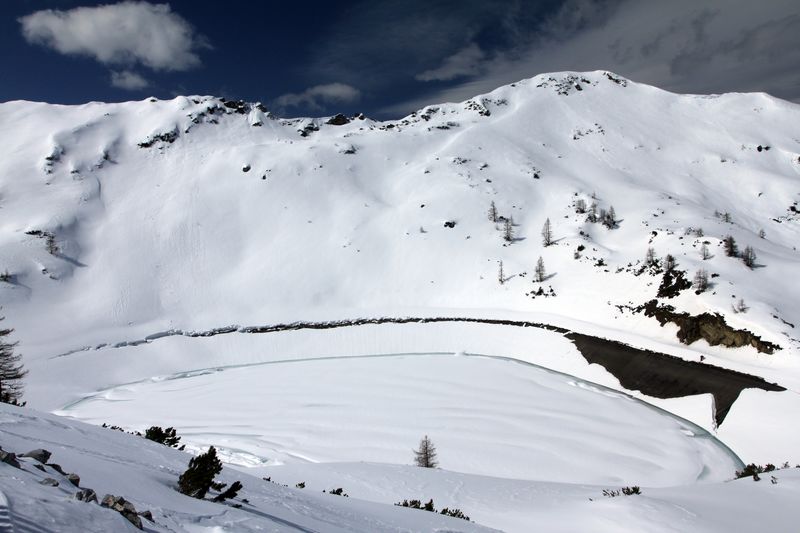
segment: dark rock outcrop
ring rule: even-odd
[[[338,126],[344,125],[349,123],[351,121],[347,117],[342,114],[337,114],[329,119],[326,124]]]
[[[656,318],[662,327],[668,323],[675,323],[679,328],[677,336],[682,343],[689,345],[696,341],[703,339],[713,346],[720,345],[727,347],[735,347],[752,346],[762,353],[771,354],[777,349],[782,349],[779,345],[763,340],[758,336],[749,331],[735,329],[728,325],[723,316],[718,314],[704,313],[693,316],[686,312],[680,313],[675,311],[674,307],[667,305],[659,305],[656,300],[652,300],[640,308],[646,316]]]
[[[118,512],[136,527],[141,530],[143,528],[141,519],[132,503],[126,500],[122,496],[117,497],[110,494],[107,494],[101,502],[101,506],[112,509]]]
[[[0,462],[8,464],[16,468],[20,468],[20,464],[15,454],[11,452],[6,452],[0,448]]]
[[[22,455],[22,457],[27,457],[32,458],[39,462],[39,463],[46,464],[52,454],[48,451],[44,449],[36,449],[28,452]]]
[[[92,489],[87,488],[79,491],[75,493],[75,498],[80,501],[87,503],[97,502],[97,497],[96,492]]]
[[[685,276],[685,272],[678,270],[666,270],[663,275],[662,281],[659,287],[657,294],[658,298],[672,298],[679,295],[681,291],[691,288],[692,284]]]
[[[45,465],[51,468],[60,474],[65,476],[67,475],[66,473],[59,464],[51,463],[49,463]]]
[[[47,486],[58,487],[59,483],[56,479],[48,477],[39,481],[39,484]]]

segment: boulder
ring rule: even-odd
[[[141,518],[136,512],[135,508],[132,503],[126,500],[122,497],[117,497],[110,494],[106,494],[101,502],[101,506],[109,508],[118,512],[136,527],[139,529],[143,529]]]
[[[75,493],[75,498],[80,501],[88,503],[97,502],[97,497],[96,492],[92,489],[87,488],[79,491]]]
[[[61,467],[59,464],[51,463],[47,463],[49,464],[45,465],[51,468],[57,472],[62,475],[66,475],[66,473]]]
[[[52,454],[48,451],[44,449],[36,449],[28,452],[22,455],[22,457],[27,457],[32,458],[39,462],[39,463],[46,464]]]
[[[17,459],[15,454],[11,452],[7,452],[1,449],[0,450],[0,462],[8,464],[16,468],[20,468],[20,464]]]
[[[74,485],[74,486],[79,487],[80,483],[80,477],[76,474],[75,473],[71,473],[66,476],[68,481]]]
[[[56,479],[48,477],[39,481],[39,484],[47,486],[58,487],[59,483]]]

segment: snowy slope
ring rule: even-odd
[[[176,490],[178,476],[185,470],[191,455],[122,432],[69,421],[30,410],[0,405],[0,426],[3,450],[24,453],[34,448],[45,448],[53,454],[50,460],[69,473],[74,472],[80,476],[80,488],[92,488],[100,501],[106,493],[121,496],[132,502],[138,512],[150,510],[155,522],[143,521],[147,531],[301,531],[305,532],[412,531],[467,532],[488,530],[463,520],[323,493],[319,490],[302,491],[267,482],[258,477],[224,468],[218,479],[229,484],[238,479],[244,486],[237,499],[223,504],[184,496]],[[0,462],[0,494],[4,494],[8,503],[3,504],[0,497],[0,516],[6,511],[17,531],[97,532],[136,531],[120,514],[93,503],[78,502],[73,495],[79,490],[49,466],[44,473],[35,468],[33,459],[20,459],[21,469]],[[39,482],[49,477],[60,482],[58,487],[44,486]],[[233,503],[243,505],[234,509]]]
[[[758,484],[749,479],[669,488],[644,488],[640,496],[603,497],[603,489],[617,490],[618,484],[598,485],[505,479],[395,465],[368,463],[295,464],[237,470],[226,467],[219,478],[229,483],[239,479],[245,487],[233,503],[242,503],[242,508],[185,497],[175,490],[176,480],[187,464],[189,455],[142,438],[33,411],[0,405],[0,424],[4,450],[26,451],[41,446],[54,453],[50,459],[66,471],[80,474],[80,488],[93,488],[101,499],[107,492],[128,499],[139,512],[150,510],[155,521],[142,520],[147,531],[303,531],[307,532],[384,531],[435,531],[448,533],[489,530],[474,523],[417,510],[397,508],[392,503],[413,498],[433,499],[437,508],[464,509],[473,521],[508,531],[529,531],[532,523],[547,531],[687,531],[696,532],[755,531],[782,531],[800,517],[794,503],[800,493],[800,470],[792,468],[763,475]],[[0,528],[10,521],[21,531],[137,531],[116,512],[74,499],[77,489],[49,466],[44,473],[35,468],[33,459],[20,458],[22,470],[0,462]],[[351,497],[345,498],[321,492],[341,485]],[[57,488],[38,483],[49,476],[60,482]],[[292,488],[302,480],[305,489]],[[270,477],[275,483],[264,482],[261,477]]]
[[[544,74],[460,103],[429,106],[399,121],[279,119],[259,105],[196,97],[71,107],[17,101],[0,104],[0,274],[0,304],[29,369],[26,398],[31,406],[86,420],[140,429],[153,424],[175,425],[194,449],[215,443],[236,463],[303,465],[308,461],[407,463],[409,449],[424,432],[437,433],[448,449],[453,471],[532,481],[596,484],[617,480],[649,486],[694,486],[698,464],[720,472],[703,482],[719,481],[739,462],[709,457],[686,443],[665,452],[647,439],[682,441],[673,417],[644,410],[628,398],[574,391],[519,375],[503,360],[430,356],[463,352],[503,357],[538,365],[635,395],[713,432],[746,462],[800,462],[800,431],[791,423],[800,411],[800,286],[789,281],[797,277],[800,207],[800,107],[763,94],[677,95],[601,72]],[[392,325],[273,333],[211,335],[222,328],[383,316],[462,316],[531,320],[764,377],[789,390],[779,393],[745,389],[720,428],[714,426],[710,396],[658,400],[624,388],[599,365],[588,365],[571,343],[552,331],[469,324]],[[636,273],[650,245],[659,257],[672,253],[690,280],[699,267],[711,274],[711,290],[659,300],[687,313],[719,312],[732,327],[745,329],[782,348],[771,354],[740,348],[678,343],[675,328],[630,310],[656,297],[660,276]],[[616,210],[618,226],[611,230],[575,211],[577,200]],[[757,251],[755,269],[725,255],[721,243],[726,234]],[[502,216],[513,216],[516,239],[508,244],[486,213],[492,201]],[[580,438],[587,439],[594,468],[567,468],[578,459]],[[459,416],[488,406],[483,422],[452,430]],[[529,430],[558,398],[549,434]],[[207,398],[226,398],[206,421],[194,405]],[[421,403],[408,413],[387,415],[399,397]],[[539,233],[546,218],[552,221],[555,243],[545,248]],[[549,278],[541,284],[532,281],[537,257],[543,256]],[[416,357],[343,361],[324,358],[408,354]],[[484,444],[499,458],[483,464],[477,459]],[[606,400],[613,416],[590,420]],[[352,420],[343,404],[369,415]],[[341,440],[318,430],[329,423]],[[708,242],[711,258],[701,258],[701,243]],[[739,298],[750,308],[744,313],[733,310]],[[505,283],[498,283],[498,261],[503,261]],[[531,297],[540,286],[556,295]],[[622,451],[608,457],[603,442]],[[413,416],[429,405],[430,418]],[[523,465],[520,458],[532,453],[537,459]],[[508,393],[515,401],[493,401]]]
[[[647,335],[672,340],[653,320],[618,315],[612,304],[640,303],[655,296],[654,278],[613,272],[643,258],[653,230],[653,246],[661,257],[670,251],[690,274],[700,265],[717,274],[715,294],[684,294],[670,303],[686,311],[719,310],[737,327],[747,327],[790,350],[792,328],[771,316],[799,323],[796,287],[779,282],[796,273],[798,225],[790,208],[798,199],[798,106],[760,94],[732,94],[715,97],[680,96],[626,81],[624,86],[597,72],[579,76],[592,82],[564,96],[549,78],[562,79],[567,74],[541,75],[475,99],[492,113],[485,117],[465,103],[434,106],[396,124],[357,120],[341,126],[326,125],[322,119],[287,121],[264,118],[256,128],[250,115],[235,113],[210,97],[64,107],[13,101],[0,107],[0,131],[6,140],[0,170],[3,204],[2,261],[15,283],[3,285],[2,300],[32,357],[51,342],[62,347],[150,334],[170,328],[205,329],[228,325],[397,313],[412,309],[507,310],[556,314],[622,329],[635,324]],[[587,222],[571,208],[576,195],[589,201],[595,191],[600,207],[614,206],[621,224],[615,231]],[[717,249],[721,238],[728,234],[756,247],[761,267],[751,271]],[[529,298],[533,263],[543,255],[557,298]],[[513,215],[519,241],[507,247],[485,213],[491,200],[503,215]],[[714,258],[702,262],[697,239],[683,233],[686,229],[703,227]],[[539,233],[545,218],[552,219],[557,245],[543,249]],[[29,230],[52,231],[60,252],[49,255],[43,239],[25,234]],[[742,316],[731,313],[731,294],[745,298],[751,310]],[[178,135],[173,143],[158,141],[147,149],[138,146],[165,132]],[[509,283],[497,284],[497,261],[503,259]],[[300,137],[298,129],[313,121],[320,129]],[[714,210],[731,213],[730,224],[714,217]],[[578,244],[587,245],[581,261],[572,258]],[[603,257],[609,266],[597,269],[590,258]]]

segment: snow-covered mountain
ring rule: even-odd
[[[800,432],[792,422],[800,412],[800,268],[800,106],[762,94],[678,95],[601,72],[543,74],[463,102],[428,106],[398,121],[378,122],[362,116],[288,119],[276,118],[262,105],[199,96],[125,103],[63,106],[26,102],[0,103],[0,304],[27,366],[26,397],[30,406],[99,424],[104,421],[139,430],[154,424],[178,428],[193,451],[216,444],[230,463],[262,469],[308,467],[307,463],[407,463],[410,448],[427,432],[439,443],[443,469],[468,475],[569,484],[637,484],[648,487],[722,483],[744,462],[800,462]],[[563,331],[594,336],[761,378],[785,393],[744,387],[719,428],[709,393],[666,399],[587,361]],[[387,318],[465,317],[496,322],[382,323],[319,329],[321,322]],[[520,530],[531,516],[523,513],[515,523],[486,512],[480,524]],[[519,361],[569,374],[554,382]],[[681,417],[646,411],[631,396]],[[728,257],[723,240],[731,236],[740,253]],[[707,272],[708,290],[696,291],[699,270]],[[545,246],[541,230],[549,219],[553,243]],[[678,264],[666,277],[668,253]],[[272,326],[308,322],[301,330]],[[538,257],[546,269],[536,282]],[[353,467],[352,484],[365,471]],[[469,506],[455,496],[446,504]],[[650,247],[657,261],[644,263]],[[543,327],[516,327],[523,320]]]

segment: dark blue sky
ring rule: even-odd
[[[378,118],[396,117],[429,103],[466,99],[504,84],[548,71],[608,69],[636,80],[683,92],[766,91],[789,100],[800,100],[800,9],[795,1],[772,0],[766,6],[743,0],[651,2],[632,0],[549,0],[531,1],[489,0],[286,2],[173,0],[167,3],[55,0],[4,0],[0,31],[4,75],[0,84],[0,101],[21,99],[66,103],[141,99],[151,95],[166,99],[178,94],[208,94],[264,102],[281,115],[320,115],[361,111]]]

